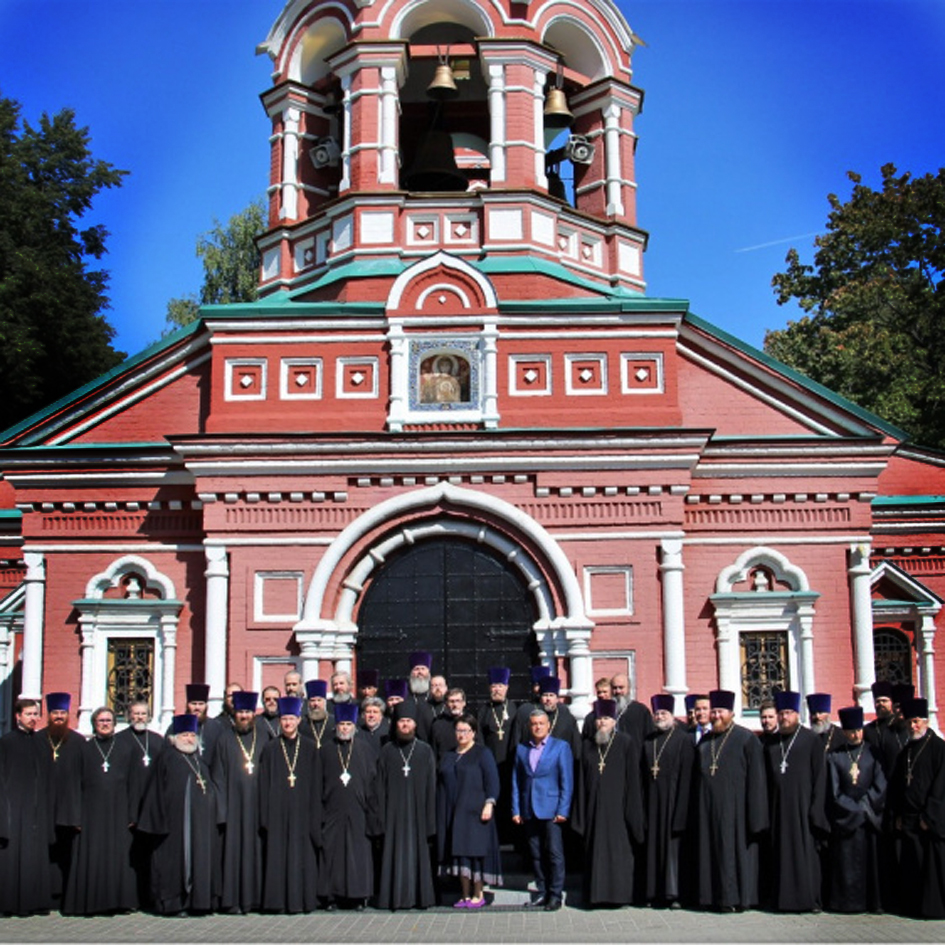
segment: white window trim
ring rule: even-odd
[[[377,399],[379,390],[379,358],[373,357],[339,357],[336,362],[336,398],[341,399]],[[349,366],[361,366],[372,369],[372,384],[363,391],[345,391],[344,387],[345,369]]]
[[[620,373],[621,379],[622,393],[628,395],[656,395],[665,393],[663,354],[659,352],[645,353],[622,353],[620,357],[621,361],[621,369]],[[657,381],[655,387],[642,389],[630,386],[630,371],[633,364],[640,361],[652,362],[656,364]]]
[[[254,600],[253,619],[254,623],[295,623],[300,619],[303,601],[303,589],[304,573],[300,571],[257,571],[254,575]],[[265,582],[270,579],[285,580],[292,579],[296,580],[296,608],[293,613],[279,614],[268,614],[263,611],[264,599],[264,588]]]
[[[633,565],[616,565],[614,566],[587,566],[583,567],[584,583],[584,594],[587,605],[587,616],[633,616]],[[626,606],[615,608],[595,608],[593,603],[592,590],[592,577],[599,574],[624,575]]]
[[[574,396],[607,396],[608,390],[607,355],[602,353],[565,353],[565,374],[566,394]],[[596,362],[600,365],[601,387],[594,389],[577,389],[572,382],[572,375],[575,363],[587,361]]]
[[[552,362],[551,355],[545,354],[536,355],[512,354],[509,357],[509,395],[521,397],[538,396],[551,396],[553,391]],[[545,365],[546,373],[546,385],[542,388],[518,388],[518,365],[524,362],[540,362]]]
[[[322,398],[323,382],[323,359],[317,358],[282,358],[280,368],[280,395],[283,400],[318,400]],[[314,367],[314,390],[304,392],[293,389],[292,382],[293,369],[300,367]]]
[[[268,364],[266,358],[242,358],[238,359],[227,359],[225,363],[225,401],[261,401],[266,399],[268,376]],[[250,366],[261,368],[260,383],[260,393],[241,394],[237,389],[238,385],[234,385],[234,373],[237,368]]]

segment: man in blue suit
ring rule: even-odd
[[[525,825],[539,896],[531,905],[544,907],[547,912],[561,909],[565,870],[562,827],[569,815],[573,792],[573,758],[570,746],[564,741],[550,736],[550,721],[543,709],[535,708],[529,716],[530,740],[517,746],[513,771],[512,808],[512,823]]]

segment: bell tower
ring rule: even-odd
[[[492,0],[290,0],[260,48],[273,59],[273,86],[261,98],[272,123],[268,231],[262,239],[261,295],[287,293],[292,300],[376,301],[385,298],[392,281],[419,257],[445,251],[486,271],[503,299],[644,293],[642,255],[647,237],[635,221],[634,120],[642,105],[642,91],[632,85],[631,55],[637,40],[612,0],[524,2]]]

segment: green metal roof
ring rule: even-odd
[[[897,507],[901,506],[914,507],[945,505],[945,496],[939,495],[896,495],[894,496],[878,496],[872,499],[871,503],[872,507]]]

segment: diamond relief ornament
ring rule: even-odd
[[[303,387],[307,384],[309,379],[307,374],[301,372],[296,374],[295,378],[295,382],[298,387]]]
[[[583,368],[579,373],[579,378],[582,382],[587,383],[594,378],[594,372],[589,368]]]
[[[523,377],[527,384],[531,384],[537,381],[539,377],[539,372],[533,368],[529,368],[524,372]]]
[[[454,229],[454,235],[461,238],[466,236],[468,234],[469,230],[466,224],[457,224]]]
[[[356,386],[360,385],[366,380],[366,376],[362,371],[357,371],[351,375],[350,379],[352,384]]]
[[[636,379],[641,383],[649,379],[650,374],[649,369],[643,367],[639,367],[635,373]]]
[[[249,374],[244,374],[240,376],[239,384],[242,388],[246,389],[253,385],[254,381],[253,375]]]
[[[418,236],[422,239],[426,239],[430,236],[433,228],[426,224],[417,226],[415,231]]]

